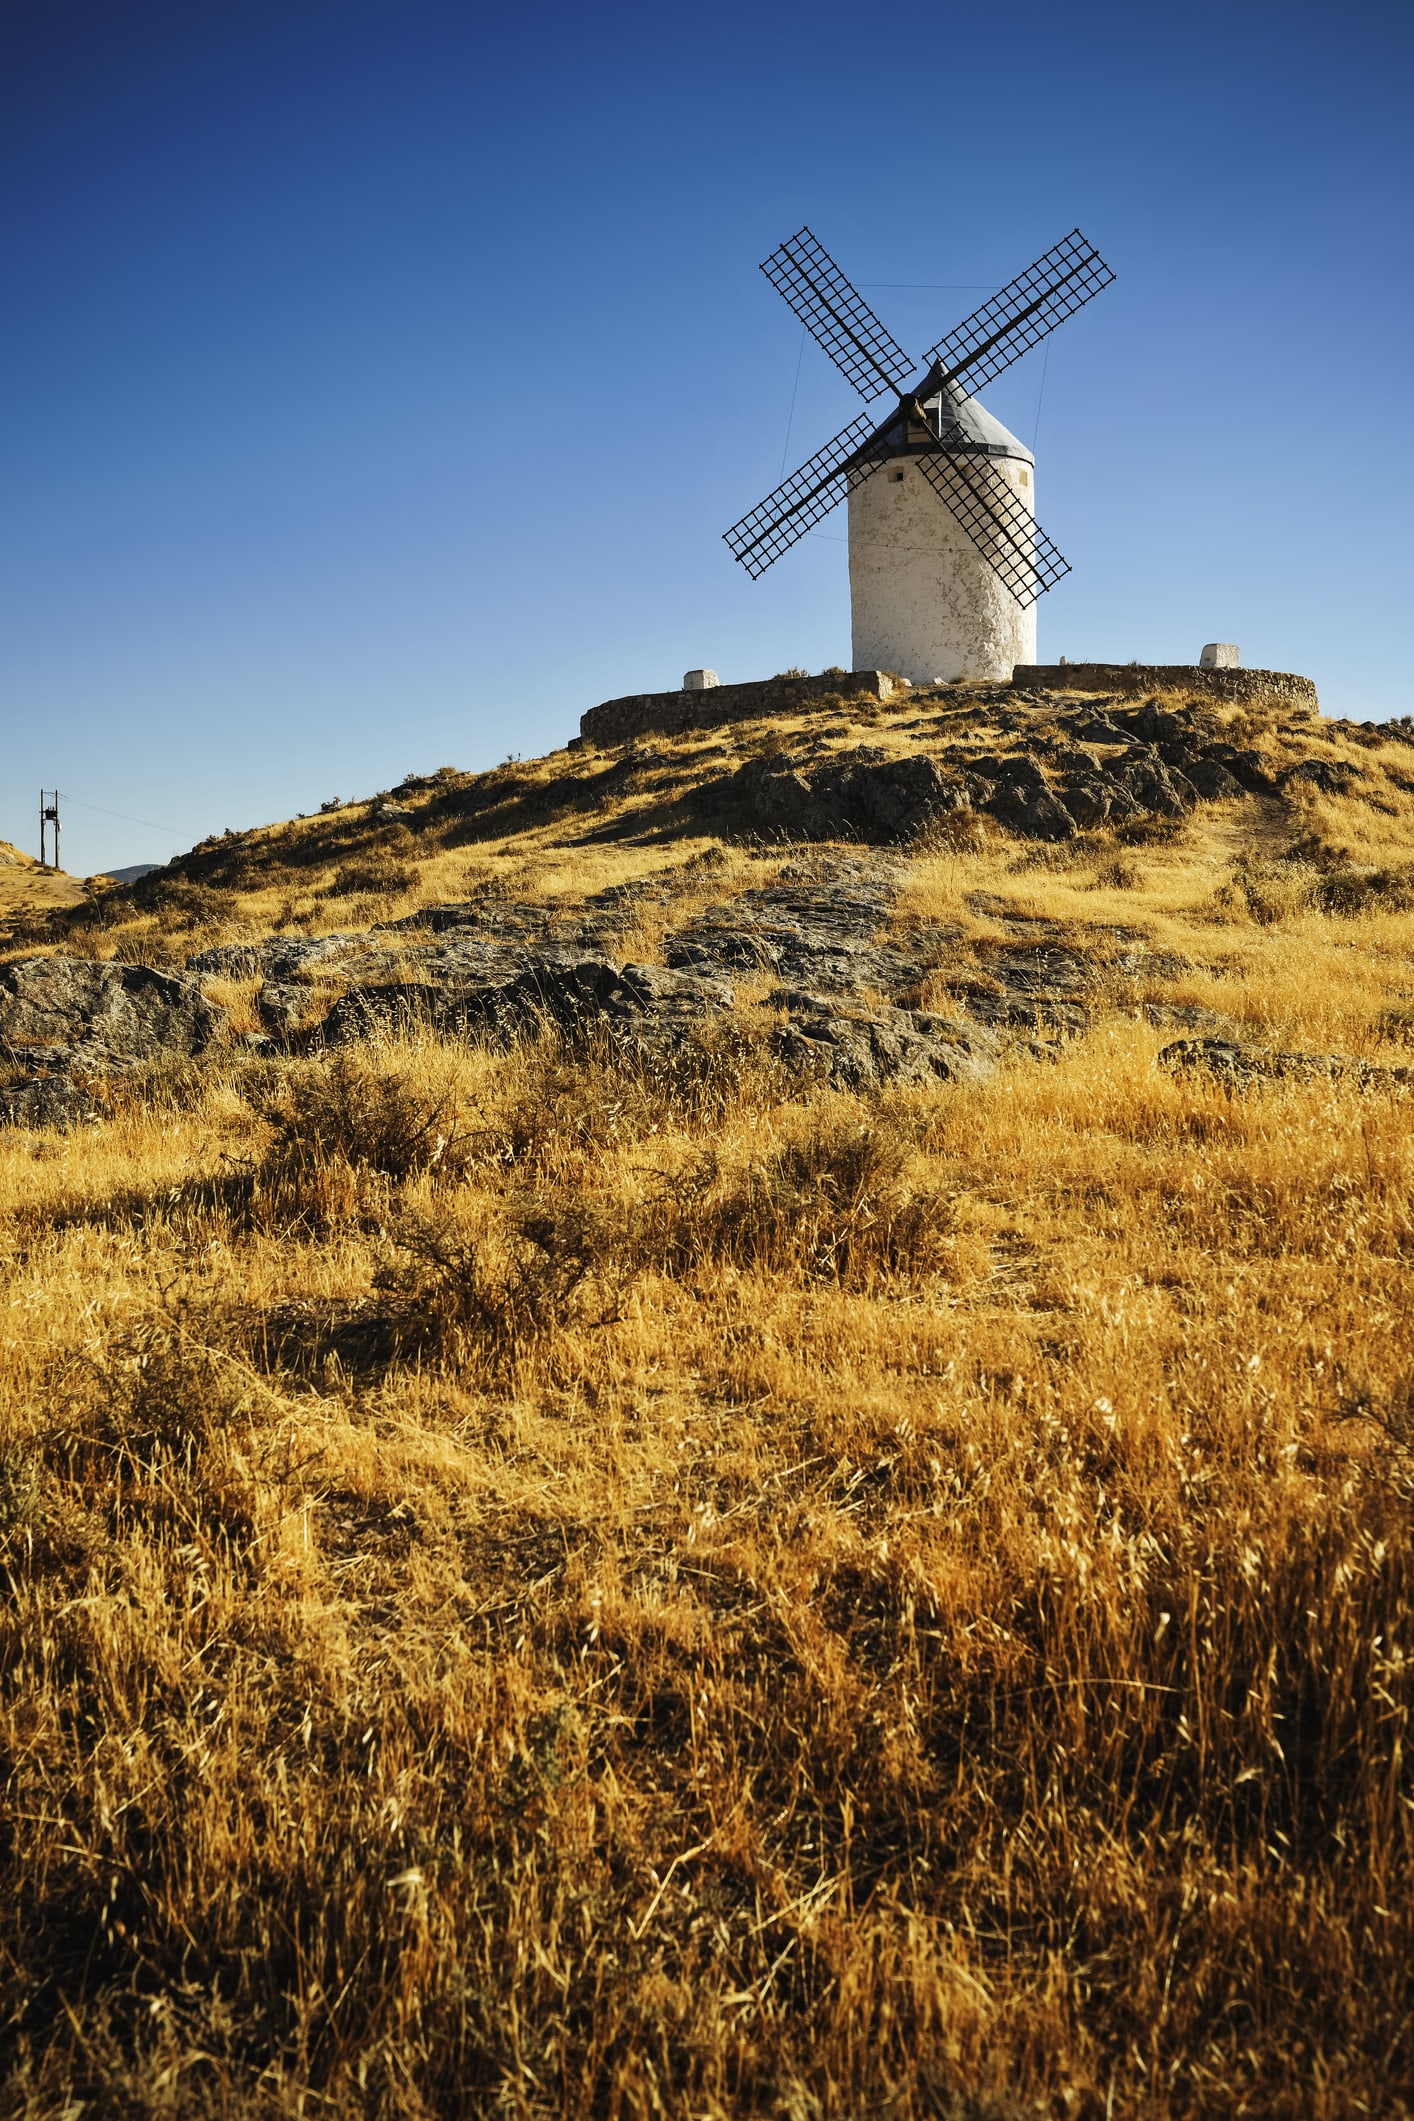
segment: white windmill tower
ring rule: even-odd
[[[760,267],[853,385],[869,400],[890,391],[897,403],[881,422],[875,410],[848,426],[724,536],[733,554],[755,578],[847,495],[854,668],[890,669],[920,685],[971,677],[1010,679],[1015,664],[1036,662],[1035,601],[1070,569],[1034,517],[1034,458],[971,394],[1003,371],[1115,277],[1077,229],[924,355],[922,380],[911,384],[912,364],[806,227]]]

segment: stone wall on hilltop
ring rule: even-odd
[[[889,700],[899,688],[894,679],[882,671],[828,671],[815,676],[778,675],[765,680],[719,685],[702,690],[688,690],[628,696],[610,700],[587,711],[580,720],[581,737],[606,748],[627,742],[642,734],[675,735],[740,721],[797,713],[851,699]]]
[[[1137,664],[1064,663],[1046,666],[1016,665],[1011,683],[1017,688],[1095,693],[1137,697],[1156,693],[1181,691],[1234,705],[1277,701],[1297,711],[1319,714],[1318,692],[1312,680],[1301,675],[1257,669],[1229,668],[1209,669],[1194,665],[1161,666]]]

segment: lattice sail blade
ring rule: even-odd
[[[940,363],[946,380],[961,379],[970,395],[976,393],[1115,279],[1115,274],[1077,228],[945,337],[924,356],[927,363]]]
[[[868,400],[888,389],[902,393],[915,370],[899,346],[806,226],[762,262],[760,268],[850,382]]]
[[[873,416],[865,413],[845,428],[723,536],[732,553],[753,578],[759,577],[774,561],[846,497],[848,490],[884,462],[883,457],[845,472],[844,466],[878,429]]]
[[[1023,608],[1031,605],[1070,571],[1070,565],[1013,492],[992,458],[980,452],[972,455],[940,452],[921,456],[918,461],[922,472],[987,562]]]

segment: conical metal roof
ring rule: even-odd
[[[1010,457],[1034,466],[1034,455],[1005,426],[985,409],[977,398],[968,396],[956,383],[943,386],[941,408],[947,423],[956,422],[968,442],[986,448],[990,453]],[[922,400],[931,414],[939,407],[939,393]]]
[[[965,448],[1034,465],[1034,455],[976,399],[967,395],[957,383],[947,383],[929,392],[926,384],[920,389],[919,400],[942,436],[945,449],[950,439]],[[894,454],[926,453],[937,449],[938,442],[915,418],[909,419],[906,400],[891,419],[884,423],[858,453],[861,457]]]

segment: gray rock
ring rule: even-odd
[[[1045,1030],[1074,1036],[1084,1032],[1092,1018],[1086,997],[1092,982],[1092,967],[1074,953],[1039,944],[1034,947],[995,953],[985,961],[985,980],[963,978],[958,988],[966,997],[969,1014],[987,1025],[999,1027],[1015,1034]]]
[[[1075,733],[1084,743],[1101,745],[1128,744],[1130,740],[1130,732],[1110,717],[1100,714],[1084,715],[1075,726]]]
[[[1228,800],[1240,798],[1249,793],[1228,768],[1217,759],[1200,757],[1190,761],[1187,767],[1187,778],[1202,800]]]
[[[1149,1002],[1143,1005],[1141,1013],[1144,1021],[1154,1028],[1173,1028],[1203,1034],[1209,1038],[1230,1043],[1236,1041],[1237,1033],[1233,1021],[1224,1014],[1196,1004],[1166,1004]]]
[[[1079,746],[1058,742],[1055,747],[1050,760],[1053,770],[1063,775],[1074,776],[1083,779],[1093,779],[1101,770],[1102,760],[1097,752],[1087,750]]]
[[[932,757],[919,755],[821,768],[812,778],[816,794],[872,842],[895,843],[913,839],[935,819],[967,806],[967,789],[956,781],[947,780]]]
[[[1271,795],[1275,790],[1275,783],[1266,768],[1260,753],[1254,749],[1238,747],[1225,743],[1215,743],[1205,746],[1202,755],[1206,760],[1224,767],[1244,790],[1253,795]]]
[[[276,982],[308,978],[319,968],[329,966],[354,951],[367,948],[367,937],[362,933],[341,932],[318,937],[274,937],[264,941],[214,946],[188,957],[185,970],[196,974],[221,977],[246,977],[257,975]]]
[[[1088,778],[1067,780],[1059,791],[1059,798],[1077,825],[1083,828],[1094,828],[1140,815],[1140,807],[1125,787],[1097,776]]]
[[[323,1043],[342,1044],[379,1030],[425,1023],[442,1031],[503,1042],[550,1027],[577,1037],[599,1027],[638,1038],[673,1041],[709,1016],[732,1006],[732,988],[720,982],[662,968],[630,964],[619,969],[607,958],[561,953],[530,958],[517,967],[501,964],[479,982],[407,980],[354,990],[335,1003],[322,1028]],[[426,973],[430,960],[424,958],[419,969]]]
[[[1077,823],[1065,805],[1051,790],[1038,760],[1028,753],[1013,758],[984,756],[973,761],[975,771],[996,784],[981,806],[1007,828],[1024,837],[1057,843],[1076,837]]]
[[[1032,752],[1013,754],[980,753],[969,760],[970,770],[988,780],[1034,791],[1044,791],[1048,785],[1040,762]]]
[[[1141,810],[1162,816],[1180,817],[1186,814],[1197,801],[1197,792],[1182,774],[1170,768],[1153,752],[1137,750],[1108,762],[1108,772],[1111,778],[1132,797]]]
[[[427,907],[393,922],[382,924],[370,933],[385,936],[417,931],[433,934],[470,934],[485,942],[535,941],[549,936],[552,924],[547,909],[486,895],[476,900]]]
[[[258,1014],[266,1031],[277,1038],[288,1038],[298,1030],[309,1007],[311,999],[310,989],[304,984],[266,980],[259,991],[257,998]]]
[[[100,1108],[92,1086],[97,1080],[169,1055],[186,1057],[202,1053],[226,1024],[226,1014],[205,998],[196,983],[140,966],[56,956],[15,960],[0,967],[0,1041],[10,1066],[10,1079],[0,1087],[0,1123],[65,1129],[95,1116]]]
[[[99,1116],[100,1106],[90,1086],[61,1075],[39,1074],[0,1088],[0,1124],[24,1128],[66,1132]]]
[[[226,1013],[207,999],[194,982],[142,966],[57,956],[14,960],[0,967],[0,1040],[18,1058],[54,1062],[66,1071],[78,1066],[106,1072],[168,1054],[194,1055],[203,1051],[226,1023]]]
[[[1268,1051],[1229,1039],[1210,1037],[1181,1040],[1163,1048],[1158,1057],[1159,1065],[1174,1073],[1202,1071],[1227,1081],[1233,1088],[1245,1088],[1258,1081],[1328,1079],[1367,1089],[1404,1088],[1414,1083],[1414,1067],[1383,1068],[1350,1056]]]
[[[944,775],[932,758],[920,754],[889,758],[878,747],[863,746],[814,767],[795,754],[751,760],[736,772],[694,790],[691,800],[698,805],[735,813],[766,836],[793,839],[850,838],[877,844],[895,844],[916,837],[934,819],[968,806],[971,793],[963,777]]]
[[[1283,770],[1277,777],[1277,786],[1283,793],[1301,784],[1327,795],[1342,795],[1348,792],[1356,779],[1362,777],[1359,769],[1352,764],[1315,757],[1309,757]]]
[[[828,856],[811,868],[706,910],[695,922],[668,935],[665,952],[670,967],[720,978],[767,971],[790,985],[813,992],[852,995],[874,992],[899,1000],[945,957],[956,931],[931,928],[906,937],[881,938],[892,916],[900,875],[887,856]]]
[[[1164,709],[1154,700],[1150,700],[1126,717],[1133,732],[1147,744],[1159,747],[1166,762],[1182,765],[1199,745],[1217,736],[1220,724],[1210,709],[1197,704],[1181,709]]]
[[[911,1084],[984,1079],[995,1067],[998,1045],[981,1027],[916,1012],[891,1009],[848,1015],[816,998],[802,996],[801,1001],[817,1000],[818,1008],[795,1015],[773,1035],[772,1048],[787,1067],[825,1078],[838,1087],[859,1091],[890,1083]]]

